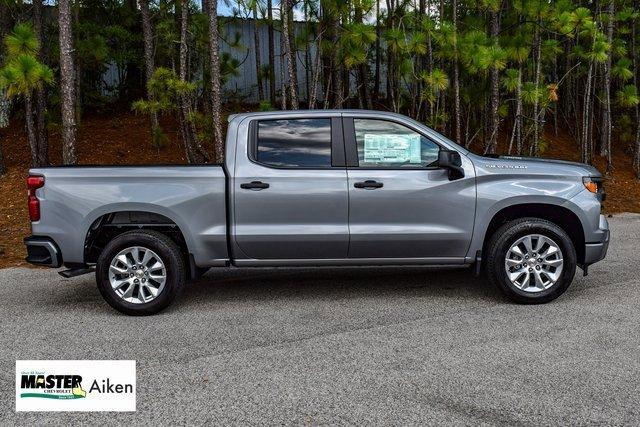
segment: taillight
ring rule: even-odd
[[[28,200],[28,204],[29,216],[31,221],[40,221],[40,204],[38,199],[36,196],[36,190],[44,186],[44,177],[40,176],[30,176],[27,178]]]

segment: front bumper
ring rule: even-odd
[[[608,222],[605,216],[601,214],[599,220],[599,229],[602,233],[603,238],[601,242],[585,243],[585,250],[584,265],[590,265],[599,261],[605,258],[608,248],[610,240],[610,232]]]
[[[27,251],[26,261],[32,264],[57,268],[62,265],[62,255],[56,243],[51,238],[42,236],[29,236],[24,239]]]

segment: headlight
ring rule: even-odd
[[[599,177],[583,177],[583,184],[587,190],[594,194],[601,195],[602,199],[600,200],[604,200],[605,198],[603,183],[603,179]]]

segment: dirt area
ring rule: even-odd
[[[80,164],[122,164],[185,163],[185,156],[174,121],[169,118],[162,123],[168,138],[166,145],[159,151],[152,146],[150,130],[147,117],[126,113],[107,117],[101,116],[88,116],[84,118],[78,133],[78,156]],[[26,205],[26,192],[25,181],[30,161],[28,146],[22,124],[14,122],[8,129],[0,129],[0,139],[8,171],[0,180],[0,268],[11,266],[26,265],[23,238],[30,234]],[[608,197],[605,207],[606,212],[640,212],[640,183],[634,179],[630,157],[620,149],[615,152],[614,164],[616,168],[612,176],[605,184]],[[569,160],[579,160],[580,155],[577,145],[566,135],[554,136],[549,134],[545,136],[552,142],[544,156]],[[49,132],[51,159],[54,164],[61,163],[60,128],[52,127]],[[600,170],[604,170],[604,159],[597,159],[596,164]]]

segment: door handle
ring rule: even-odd
[[[249,183],[241,183],[240,188],[243,189],[260,190],[269,188],[269,184],[268,183],[264,183],[260,181],[253,181]]]
[[[354,187],[356,188],[373,189],[381,188],[383,187],[383,183],[382,182],[378,182],[374,180],[367,180],[363,182],[358,182],[354,183]]]

